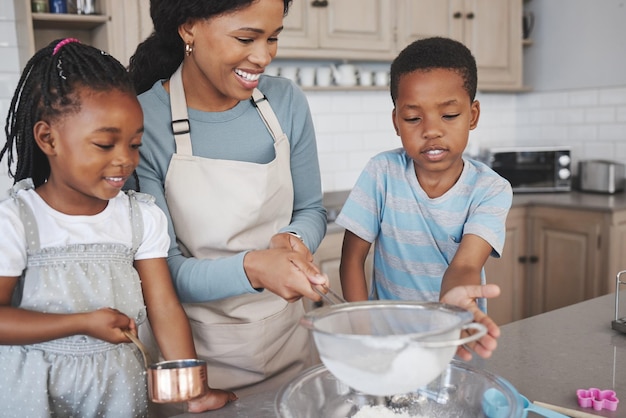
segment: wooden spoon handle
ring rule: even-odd
[[[145,367],[147,370],[151,362],[147,349],[145,346],[136,336],[129,331],[125,329],[124,333],[139,349],[143,355]]]

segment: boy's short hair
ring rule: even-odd
[[[403,75],[420,70],[428,70],[438,68],[456,71],[464,80],[464,87],[468,94],[471,101],[474,101],[477,88],[477,69],[475,59],[468,48],[461,43],[450,38],[438,37],[432,37],[415,41],[403,49],[391,64],[390,75],[390,91],[392,100],[395,105],[398,94],[398,87],[400,79]]]

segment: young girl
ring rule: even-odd
[[[26,65],[11,103],[5,128],[7,140],[0,157],[8,156],[9,172],[16,182],[10,198],[0,203],[0,400],[3,417],[70,417],[146,417],[148,404],[145,373],[140,353],[125,335],[125,330],[137,334],[137,327],[148,318],[165,359],[196,358],[188,321],[174,291],[165,258],[169,245],[165,217],[148,195],[121,192],[122,186],[138,165],[143,126],[143,116],[132,85],[123,66],[106,53],[72,39],[54,42],[36,53]],[[206,394],[187,403],[191,412],[215,409],[236,398],[233,393],[207,388]]]

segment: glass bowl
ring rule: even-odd
[[[280,389],[275,400],[276,414],[282,418],[309,418],[313,417],[336,418],[359,418],[359,416],[394,417],[432,417],[481,418],[487,417],[483,408],[483,399],[486,392],[494,389],[500,392],[506,405],[506,411],[500,409],[498,418],[523,418],[524,410],[518,392],[509,382],[502,378],[455,359],[447,365],[442,374],[427,385],[413,392],[391,396],[380,396],[368,395],[354,390],[334,377],[324,365],[318,365],[305,371]]]

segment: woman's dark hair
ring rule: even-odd
[[[135,95],[134,87],[124,66],[114,58],[101,50],[80,43],[75,39],[60,39],[54,41],[34,54],[23,70],[9,108],[5,126],[6,142],[0,153],[0,161],[6,153],[8,157],[9,173],[15,183],[25,178],[32,178],[35,186],[43,184],[49,178],[50,166],[46,156],[35,142],[33,131],[34,125],[41,120],[50,122],[68,113],[79,111],[81,106],[78,89],[87,88],[94,91],[105,91],[113,89]],[[15,160],[15,173],[12,167]]]
[[[475,98],[477,87],[477,69],[475,60],[469,49],[461,43],[452,39],[440,37],[433,37],[415,41],[404,49],[391,64],[390,77],[390,92],[394,106],[398,95],[398,87],[401,76],[419,70],[423,71],[438,68],[449,69],[457,72],[463,78],[464,86],[472,103]]]
[[[138,46],[134,54],[130,59],[129,70],[138,94],[150,89],[156,81],[169,78],[176,70],[184,58],[184,44],[178,32],[178,27],[191,19],[206,19],[246,8],[257,0],[150,0],[150,12],[154,28],[153,33],[143,42]],[[284,0],[284,14],[287,14],[291,0]]]

